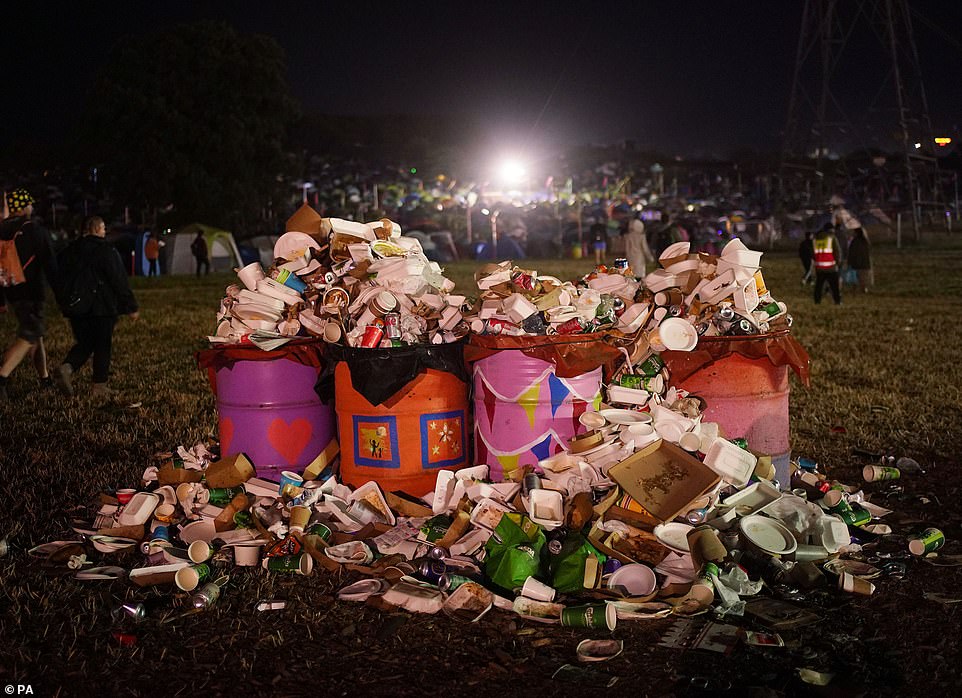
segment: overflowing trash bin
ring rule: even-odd
[[[335,407],[341,447],[340,476],[342,482],[357,486],[373,480],[387,491],[400,490],[418,496],[433,490],[439,469],[457,470],[470,464],[470,415],[467,378],[464,372],[461,343],[383,349],[364,349],[338,348],[333,352],[337,359],[334,374]]]
[[[587,430],[580,418],[585,412],[598,410],[600,404],[604,361],[611,361],[621,354],[603,343],[603,334],[590,335],[539,337],[469,336],[466,354],[471,363],[474,424],[474,462],[488,464],[493,479],[513,479],[513,473],[566,449],[569,439]]]
[[[284,470],[301,470],[310,463],[336,439],[333,408],[321,402],[315,388],[324,363],[325,344],[319,340],[302,339],[267,352],[252,346],[219,346],[197,353],[198,365],[207,370],[216,397],[220,448],[224,455],[243,453],[252,461],[260,478],[277,479]]]
[[[790,389],[788,369],[792,368],[804,383],[808,384],[808,355],[786,328],[762,335],[701,337],[692,352],[664,351],[661,355],[675,386],[701,398],[706,402],[705,418],[718,423],[728,435],[745,438],[753,449],[771,456],[778,482],[783,489],[789,487],[791,455],[790,442],[789,403]]]

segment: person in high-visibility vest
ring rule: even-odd
[[[813,262],[815,273],[814,302],[818,305],[821,301],[823,288],[827,282],[833,299],[836,305],[842,304],[839,283],[839,270],[842,264],[842,247],[836,236],[832,224],[826,223],[821,229],[814,241],[814,257]]]

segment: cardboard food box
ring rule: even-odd
[[[719,482],[718,475],[698,460],[677,446],[661,439],[611,467],[608,476],[617,483],[651,515],[662,522],[669,521],[685,511],[692,502],[704,494]]]

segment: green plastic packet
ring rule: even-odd
[[[549,563],[549,571],[552,581],[552,585],[559,593],[574,593],[583,591],[585,587],[585,572],[586,562],[589,556],[597,557],[597,563],[596,569],[600,569],[607,559],[605,555],[593,547],[583,535],[578,533],[571,533],[564,541],[560,552],[556,555],[551,556]]]
[[[514,513],[504,513],[493,534],[486,544],[485,572],[494,583],[503,589],[512,590],[522,586],[528,577],[539,575],[542,552],[546,544],[546,540],[543,530],[526,516]]]
[[[446,533],[452,522],[452,517],[442,514],[430,518],[424,522],[420,528],[420,532],[428,542],[432,543],[442,538]]]

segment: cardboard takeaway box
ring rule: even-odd
[[[687,510],[688,505],[706,493],[719,482],[719,476],[700,461],[672,443],[660,440],[637,452],[609,469],[609,476],[626,492],[656,519],[662,522],[670,521]]]

